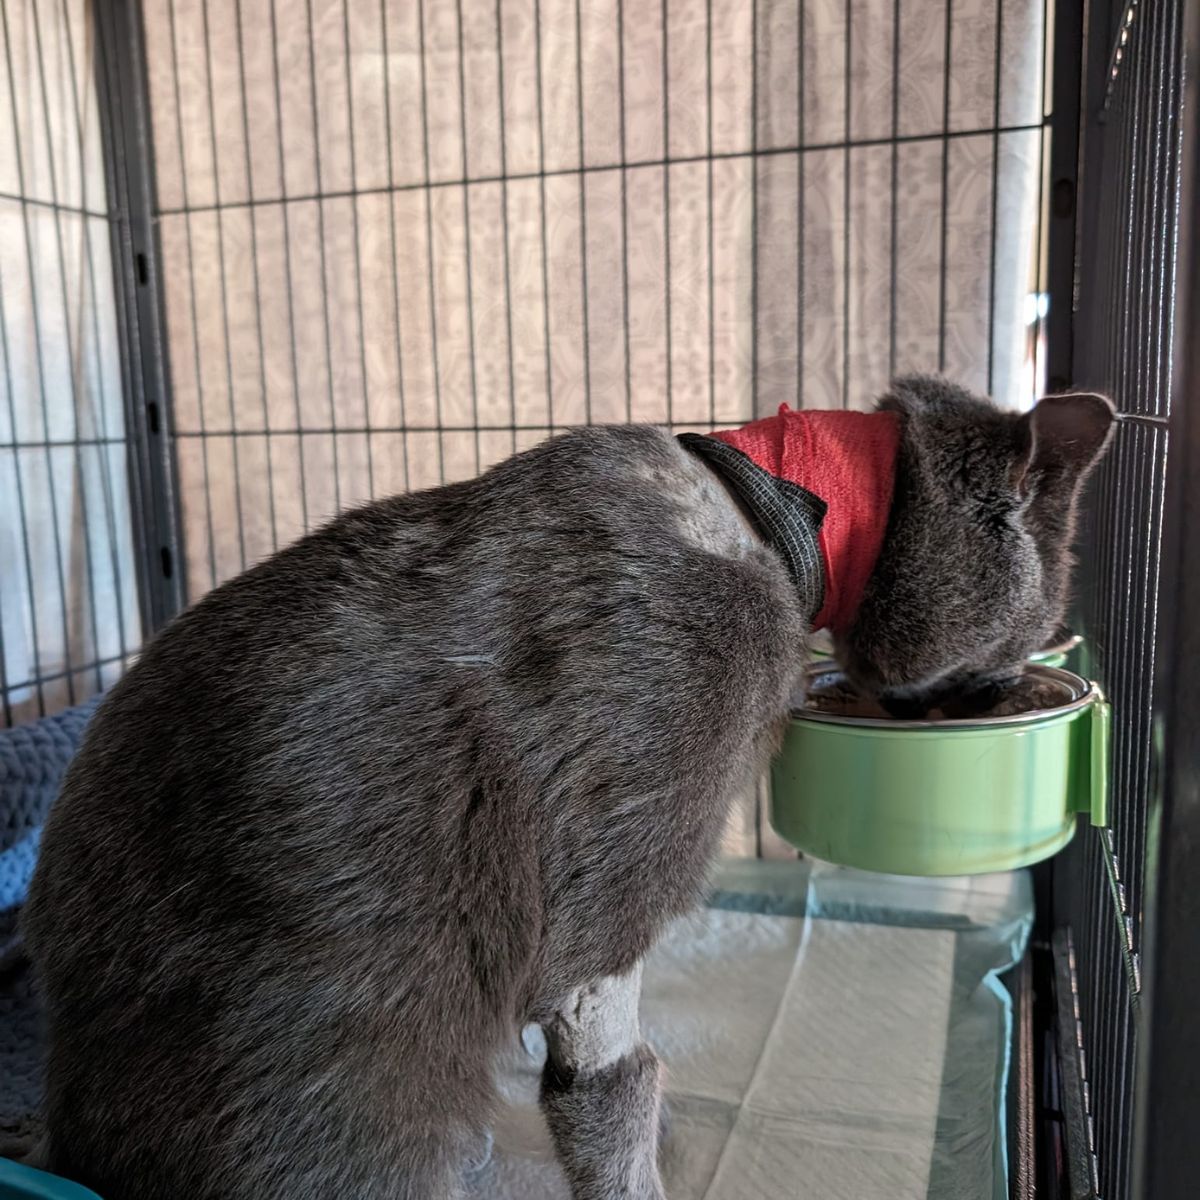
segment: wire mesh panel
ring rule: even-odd
[[[1130,1194],[1132,1108],[1140,995],[1148,804],[1158,752],[1152,724],[1160,561],[1168,433],[1179,162],[1182,4],[1129,2],[1093,16],[1092,42],[1104,42],[1089,85],[1083,168],[1085,197],[1077,327],[1076,382],[1109,391],[1124,417],[1098,482],[1084,560],[1085,584],[1082,589],[1092,669],[1114,704],[1111,829],[1089,831],[1056,866],[1055,901],[1059,919],[1071,928],[1090,1116],[1092,1188],[1105,1200],[1120,1200]]]
[[[810,406],[865,406],[894,370],[943,368],[1016,404],[1031,399],[1037,374],[1046,12],[1039,0],[868,3],[678,0],[651,6],[611,0],[314,0],[253,4],[232,0],[145,0],[144,14],[189,594],[194,597],[340,508],[370,496],[463,477],[570,424],[634,421],[702,429],[738,423],[785,402]]]
[[[39,314],[21,346],[36,346],[39,372],[8,387],[20,411],[42,421],[85,481],[89,455],[107,449],[104,496],[74,499],[78,527],[109,530],[81,559],[67,552],[60,495],[47,485],[6,524],[32,582],[3,594],[6,678],[58,672],[66,688],[31,711],[61,704],[107,682],[139,642],[132,588],[140,573],[143,617],[152,624],[350,503],[466,476],[569,425],[642,420],[681,430],[735,425],[784,403],[866,407],[896,371],[942,369],[1015,405],[1031,402],[1045,373],[1043,177],[1048,146],[1047,7],[1043,0],[910,0],[842,5],[829,0],[676,0],[646,7],[619,0],[146,0],[138,8],[102,1],[20,0],[11,19],[25,31],[52,10],[72,21],[76,110],[90,97],[91,17],[99,20],[117,254],[120,355],[112,350],[112,286],[90,240],[86,292],[96,348],[43,316],[56,274],[36,243],[3,277],[9,324]],[[99,177],[74,188],[65,172],[33,201],[15,202],[27,227],[44,207],[56,220],[104,220]],[[13,126],[26,124],[27,75],[53,78],[52,41],[17,33],[9,73]],[[29,154],[95,153],[94,132],[47,119],[31,131],[11,191],[21,197]],[[78,359],[84,348],[107,367],[104,388],[47,386],[45,363]],[[128,513],[120,405],[111,403],[120,356],[135,448],[136,512]],[[77,412],[93,391],[106,397],[103,421],[53,428],[65,395]],[[44,653],[47,620],[63,626],[64,653]],[[36,448],[24,426],[10,436],[14,463]],[[96,660],[95,681],[84,689],[77,668]],[[752,839],[762,851],[765,827],[756,812]],[[62,542],[47,556],[43,525]],[[111,577],[95,575],[103,549]]]
[[[9,725],[77,701],[113,682],[142,638],[133,554],[124,405],[117,339],[104,165],[95,70],[95,35],[89,7],[83,0],[7,0],[0,8],[0,464],[0,720]]]
[[[1047,9],[1041,0],[912,0],[844,5],[831,0],[673,1],[641,6],[618,0],[146,0],[142,6],[187,594],[192,599],[350,503],[464,477],[569,425],[637,421],[683,430],[736,425],[780,405],[866,407],[896,371],[942,369],[1013,404],[1029,404],[1044,375],[1043,165],[1048,147]],[[756,804],[745,833],[760,854],[772,841]]]

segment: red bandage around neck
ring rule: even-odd
[[[897,413],[864,413],[849,411],[793,411],[783,404],[777,415],[711,435],[745,453],[756,465],[777,477],[791,481],[820,498],[828,508],[818,536],[826,575],[823,605],[812,627],[845,634],[853,621],[882,546],[890,513],[901,429]]]

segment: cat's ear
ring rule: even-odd
[[[1014,471],[1014,482],[1022,493],[1074,493],[1101,457],[1112,435],[1116,420],[1114,407],[1108,399],[1096,393],[1065,393],[1044,397],[1017,425],[1018,451]]]

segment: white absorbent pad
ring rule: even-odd
[[[1011,1014],[1007,993],[996,977],[1024,952],[1032,915],[1031,890],[1025,873],[961,880],[906,880],[788,862],[731,863],[718,878],[711,906],[673,925],[646,963],[641,1010],[643,1032],[667,1067],[668,1126],[660,1157],[667,1195],[673,1200],[998,1200],[1007,1195],[1003,1113]],[[570,1200],[536,1101],[544,1050],[536,1034],[513,1047],[500,1066],[501,1109],[495,1122],[493,1158],[469,1183],[475,1200]]]

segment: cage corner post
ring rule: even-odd
[[[1185,76],[1181,21],[1195,22],[1195,6],[1179,0],[1152,5],[1136,0],[1087,0],[1084,17],[1073,310],[1070,315],[1071,385],[1111,394],[1122,419],[1111,452],[1095,475],[1083,527],[1078,613],[1087,648],[1087,673],[1103,685],[1114,709],[1110,820],[1105,828],[1081,830],[1072,847],[1055,859],[1048,882],[1058,972],[1074,993],[1058,1018],[1058,1047],[1045,1052],[1060,1074],[1048,1084],[1042,1110],[1047,1128],[1049,1174],[1066,1154],[1072,1177],[1063,1187],[1072,1200],[1166,1200],[1195,1194],[1197,1065],[1195,1013],[1200,994],[1194,948],[1197,917],[1194,887],[1200,841],[1197,800],[1196,677],[1186,667],[1196,634],[1181,616],[1195,611],[1200,581],[1185,555],[1197,532],[1187,524],[1200,496],[1200,449],[1189,410],[1196,364],[1194,201],[1186,171],[1195,161],[1191,106],[1180,104],[1180,78]]]
[[[1200,914],[1200,742],[1195,716],[1200,709],[1200,681],[1194,665],[1200,660],[1200,564],[1194,551],[1200,536],[1200,211],[1200,77],[1200,6],[1190,2],[1182,7],[1184,82],[1181,100],[1179,215],[1174,304],[1175,325],[1163,565],[1163,645],[1169,650],[1158,658],[1154,728],[1161,761],[1150,799],[1142,1033],[1136,1083],[1133,1179],[1138,1200],[1178,1200],[1196,1195],[1200,1170],[1200,1028],[1200,957],[1196,953]]]
[[[153,148],[141,6],[132,0],[89,0],[96,33],[94,48],[109,205],[114,287],[125,412],[130,449],[128,465],[132,506],[132,534],[143,628],[150,636],[185,606],[187,593],[173,440],[170,373],[167,355],[160,250],[156,219]]]
[[[1046,226],[1045,272],[1042,282],[1049,300],[1046,316],[1046,392],[1063,392],[1075,386],[1075,334],[1080,241],[1086,216],[1080,212],[1085,199],[1081,192],[1080,168],[1086,140],[1085,102],[1085,43],[1088,22],[1095,19],[1096,5],[1103,6],[1106,0],[1055,0],[1051,8],[1053,22],[1052,39],[1047,65],[1050,71],[1049,158],[1043,165],[1043,193],[1049,198],[1039,218]],[[1052,866],[1049,861],[1034,869],[1038,940],[1049,945],[1053,925]]]
[[[1074,1001],[1065,951],[1069,932],[1060,923],[1055,891],[1061,865],[1050,859],[1034,867],[1035,924],[1028,958],[1014,985],[1015,1002],[1023,1020],[1017,1027],[1015,1095],[1010,1149],[1015,1165],[1013,1200],[1024,1200],[1042,1191],[1079,1200],[1091,1195],[1091,1167],[1081,1066],[1076,1053],[1076,1029],[1064,1019]],[[1086,98],[1088,80],[1086,54],[1091,29],[1108,0],[1054,0],[1049,5],[1047,58],[1049,112],[1042,115],[1049,129],[1049,153],[1041,165],[1043,206],[1038,218],[1045,231],[1044,257],[1039,264],[1039,283],[1048,301],[1045,317],[1045,392],[1054,394],[1076,386],[1076,331],[1081,242],[1088,216],[1082,166],[1089,143]],[[1082,613],[1071,618],[1078,628]]]
[[[1079,161],[1083,134],[1082,114],[1085,23],[1091,0],[1053,0],[1053,40],[1048,65],[1051,72],[1050,103],[1050,148],[1045,188],[1046,208],[1040,216],[1047,228],[1044,286],[1048,299],[1046,318],[1046,390],[1051,393],[1066,391],[1074,385],[1074,321],[1078,256]]]

